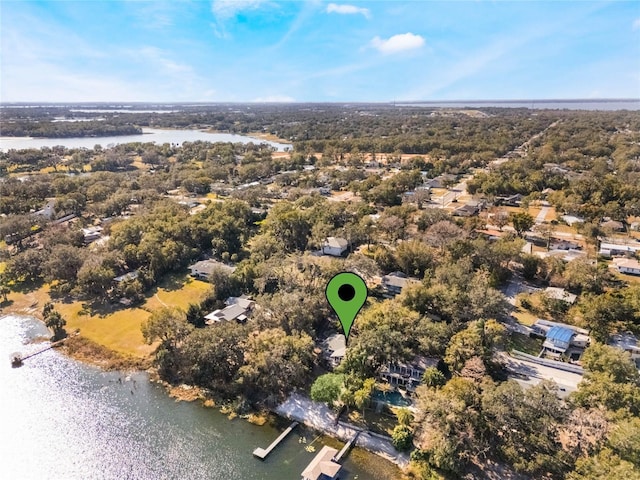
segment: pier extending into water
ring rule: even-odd
[[[357,431],[352,439],[347,442],[340,451],[339,453],[338,453],[333,457],[333,461],[338,463],[342,459],[354,444],[356,441],[361,431]]]
[[[62,339],[51,343],[46,347],[40,350],[25,356],[23,356],[18,352],[11,354],[11,363],[12,367],[16,368],[22,366],[24,361],[29,358],[33,357],[58,346],[64,343],[66,340],[79,334],[79,330],[73,333],[73,334]]]
[[[265,449],[261,448],[257,448],[253,451],[253,455],[263,460],[264,460],[275,447],[298,425],[298,422],[293,422],[289,427]]]

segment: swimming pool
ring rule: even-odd
[[[411,405],[411,401],[403,397],[398,391],[394,391],[386,393],[382,392],[379,390],[375,390],[371,398],[375,401],[388,404],[394,406],[402,407],[406,407]]]

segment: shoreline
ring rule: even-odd
[[[219,403],[202,387],[184,384],[173,385],[161,379],[152,365],[151,358],[137,359],[123,355],[84,337],[81,334],[67,339],[61,347],[56,349],[73,360],[99,368],[104,371],[143,372],[149,374],[149,381],[161,384],[168,396],[178,401],[192,402],[199,401],[203,408],[217,408],[231,420],[239,417],[255,425],[261,426],[268,423],[269,414],[288,421],[294,419],[322,434],[339,441],[346,442],[358,431],[363,431],[356,442],[356,446],[393,464],[405,475],[409,462],[408,454],[390,451],[389,447],[394,450],[388,439],[360,429],[346,422],[340,421],[338,426],[332,426],[333,419],[329,419],[323,414],[320,423],[317,417],[313,420],[287,406],[292,400],[299,405],[304,405],[308,412],[329,410],[322,404],[318,404],[297,393],[293,393],[282,403],[267,413],[258,411],[240,415],[230,409],[224,404]],[[11,315],[33,318],[44,324],[43,320],[35,308],[30,308],[25,311],[10,310],[0,312],[0,318]],[[313,405],[315,409],[309,409],[309,405]],[[388,446],[384,447],[385,442]]]

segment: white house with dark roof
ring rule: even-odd
[[[338,257],[342,256],[346,252],[348,248],[348,242],[346,239],[339,237],[328,237],[323,244],[322,249],[322,254],[327,255]]]

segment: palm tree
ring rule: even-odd
[[[10,292],[10,290],[8,286],[4,285],[0,285],[0,295],[2,295],[3,299],[3,303],[9,302],[8,301],[8,295]]]
[[[65,333],[64,327],[66,324],[66,322],[59,312],[52,310],[49,314],[45,319],[45,325],[53,331],[53,338],[56,339],[62,338],[66,332]]]

